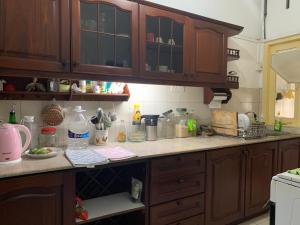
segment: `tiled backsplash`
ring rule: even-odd
[[[193,109],[200,119],[201,122],[207,124],[210,120],[210,110],[207,105],[203,104],[203,88],[197,87],[187,87],[167,86],[155,85],[133,84],[129,84],[131,96],[128,102],[79,102],[57,101],[62,107],[66,109],[66,119],[58,128],[60,138],[59,142],[61,146],[66,143],[66,131],[68,124],[68,116],[74,106],[81,105],[86,110],[86,114],[88,118],[95,114],[96,108],[101,107],[106,111],[116,112],[118,116],[118,120],[122,119],[128,122],[130,121],[133,109],[133,104],[138,103],[140,104],[142,114],[160,114],[170,109],[174,110],[179,107],[185,107],[189,109]],[[227,110],[243,112],[250,111],[260,112],[260,93],[259,89],[249,89],[244,88],[237,90],[233,90],[233,98],[229,104],[222,107]],[[42,110],[49,102],[43,101],[0,101],[0,119],[6,121],[12,104],[16,104],[16,112],[18,122],[24,115],[32,115],[39,120],[40,114]],[[114,137],[114,128],[112,128],[110,137]]]

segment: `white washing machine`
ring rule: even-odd
[[[271,199],[270,197],[271,202],[270,225],[300,225],[300,176],[290,174],[286,172],[285,173],[279,174],[273,177],[271,184]]]

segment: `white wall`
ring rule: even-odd
[[[124,119],[128,124],[131,121],[133,109],[133,104],[138,103],[140,104],[142,114],[160,114],[170,109],[176,110],[176,108],[183,107],[189,110],[193,109],[202,124],[210,124],[210,110],[207,105],[203,104],[203,88],[199,87],[181,87],[154,85],[134,84],[129,84],[131,96],[128,102],[80,102],[58,101],[61,106],[66,109],[66,118],[62,125],[58,127],[59,144],[62,145],[66,144],[68,121],[68,119],[73,107],[77,105],[81,105],[87,111],[86,114],[89,118],[94,115],[97,108],[101,107],[107,112],[116,112],[119,120]],[[19,121],[25,116],[34,116],[41,127],[40,115],[43,108],[50,102],[44,101],[12,101],[0,100],[0,120],[7,121],[10,109],[14,103],[16,106],[17,121]],[[252,111],[259,112],[259,89],[243,89],[245,88],[233,91],[234,96],[231,105],[224,106],[225,110],[243,112]],[[114,140],[115,127],[110,130],[110,140]]]
[[[268,14],[266,23],[267,29],[266,28],[267,34],[267,39],[274,39],[282,37],[300,33],[300,1],[298,0],[290,0],[290,8],[286,10],[286,0],[269,0],[268,3]]]

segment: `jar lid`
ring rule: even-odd
[[[41,133],[44,134],[55,134],[56,132],[56,128],[52,127],[45,127],[41,129]]]

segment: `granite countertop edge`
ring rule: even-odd
[[[300,138],[300,134],[287,134],[289,135],[275,136],[258,139],[246,140],[238,138],[218,136],[208,137],[196,137],[181,139],[166,139],[153,142],[132,143],[128,142],[124,143],[109,143],[108,146],[120,146],[130,150],[135,153],[137,157],[126,160],[111,162],[107,165],[123,162],[133,162],[139,160],[175,155],[180,154],[198,152],[216,150],[223,148],[227,148],[262,143],[267,142],[282,141],[284,140]],[[77,167],[73,167],[71,163],[65,158],[63,151],[54,158],[39,160],[31,159],[24,157],[20,163],[14,164],[0,165],[0,179],[45,173],[62,171],[67,170],[78,169]],[[168,144],[169,148],[164,147]]]

